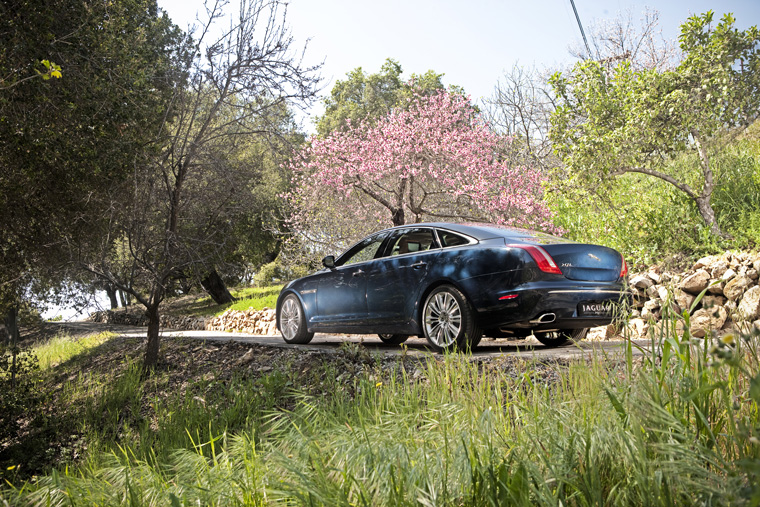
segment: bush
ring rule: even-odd
[[[577,241],[598,243],[619,249],[634,266],[650,265],[673,256],[697,257],[730,249],[742,249],[753,248],[760,244],[760,135],[751,133],[743,139],[735,141],[710,157],[716,186],[711,200],[720,228],[734,237],[727,241],[712,235],[699,213],[692,199],[668,183],[650,176],[629,173],[595,189],[571,188],[560,181],[557,185],[559,190],[548,193],[547,199],[556,215],[555,223],[567,231],[566,237]],[[699,165],[697,154],[689,153],[669,162],[676,172],[687,174]]]
[[[302,267],[288,266],[284,265],[279,257],[274,261],[263,265],[253,279],[255,286],[264,287],[275,285],[281,285],[286,281],[302,277],[308,274],[307,269]]]
[[[14,350],[3,346],[0,350],[0,391],[2,395],[0,399],[0,442],[6,438],[16,434],[20,426],[20,420],[24,417],[29,418],[38,411],[41,394],[39,387],[39,363],[36,355],[30,352],[16,349],[14,359]]]

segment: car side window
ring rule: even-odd
[[[364,239],[344,254],[341,257],[336,263],[336,265],[348,265],[368,261],[374,259],[377,254],[378,250],[387,236],[387,234],[379,234]]]
[[[456,246],[465,245],[469,243],[468,239],[462,236],[449,231],[438,230],[438,233],[443,247],[449,247]]]
[[[399,235],[392,239],[390,253],[391,256],[399,255],[430,250],[438,247],[434,234],[432,229],[424,228],[415,228],[400,231]]]

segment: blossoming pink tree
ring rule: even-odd
[[[558,232],[552,222],[552,214],[542,199],[543,175],[535,168],[510,166],[507,160],[500,158],[509,139],[496,134],[485,124],[466,98],[456,93],[442,91],[432,96],[416,95],[404,110],[396,110],[373,125],[363,122],[341,131],[335,131],[323,138],[315,138],[297,154],[291,165],[294,175],[294,189],[287,197],[293,213],[289,223],[290,229],[311,245],[322,244],[337,248],[381,227],[433,220],[462,221],[482,221]]]

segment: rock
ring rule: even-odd
[[[692,315],[690,323],[690,332],[693,337],[703,337],[713,330],[720,330],[725,323],[728,315],[725,309],[720,306],[710,309],[699,309]]]
[[[733,269],[729,268],[727,270],[723,272],[720,276],[714,276],[713,278],[719,279],[725,282],[727,282],[734,278],[737,274]]]
[[[705,295],[701,301],[702,308],[708,309],[712,308],[716,306],[722,306],[726,303],[726,298],[722,296],[714,295]]]
[[[645,320],[641,318],[631,318],[626,327],[626,334],[632,338],[637,339],[646,337],[649,327],[649,326]]]
[[[734,278],[726,284],[723,290],[723,294],[731,301],[737,301],[740,297],[752,283],[752,281],[749,277],[740,275]]]
[[[737,308],[737,316],[740,320],[753,321],[760,318],[760,286],[754,286],[745,292]]]
[[[236,361],[236,364],[241,365],[245,365],[253,361],[254,359],[254,349],[251,348],[242,356]]]
[[[647,273],[647,277],[653,281],[658,284],[662,281],[660,275],[656,272],[652,270],[651,270]]]
[[[617,333],[617,327],[613,324],[608,324],[610,325],[597,327],[589,329],[589,330],[584,340],[591,341],[605,341],[610,339],[614,337]]]
[[[699,270],[709,266],[717,260],[714,256],[709,256],[700,259],[694,264],[692,269],[697,270]]]
[[[712,278],[717,279],[721,278],[725,272],[729,269],[729,265],[727,261],[721,259],[713,263],[710,267],[710,274]]]
[[[675,300],[678,305],[682,311],[690,311],[693,303],[696,298],[692,295],[680,289],[677,289],[675,295]]]
[[[703,269],[701,269],[684,279],[680,284],[680,288],[686,292],[693,294],[698,294],[706,288],[710,281],[710,276],[708,272]]]
[[[760,278],[760,274],[757,269],[753,268],[749,268],[748,270],[747,268],[746,276],[748,276],[751,280],[756,281]]]
[[[631,279],[629,283],[632,287],[636,287],[638,289],[643,289],[645,290],[654,285],[653,281],[647,277],[642,275],[637,275]]]
[[[723,291],[725,286],[725,282],[718,280],[711,280],[707,289],[707,293],[717,295],[723,295]]]

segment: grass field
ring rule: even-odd
[[[359,345],[345,345],[337,354],[311,355],[304,352],[259,350],[260,361],[247,367],[235,367],[234,355],[214,363],[202,356],[213,346],[180,341],[164,351],[168,364],[143,381],[137,361],[123,351],[140,349],[137,343],[116,344],[100,338],[78,346],[75,355],[57,352],[64,362],[43,372],[41,382],[57,382],[58,390],[47,400],[50,434],[73,433],[57,466],[26,482],[22,463],[2,462],[7,484],[0,495],[10,505],[517,505],[756,505],[760,500],[760,369],[758,365],[759,335],[747,333],[707,342],[676,334],[671,321],[653,334],[653,353],[637,361],[629,354],[614,360],[598,357],[586,362],[550,363],[516,360],[481,361],[465,355],[431,356],[426,359],[373,357]]]

